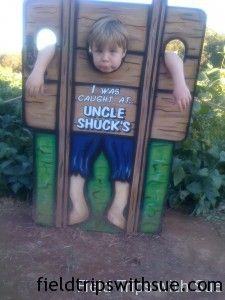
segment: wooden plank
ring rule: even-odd
[[[146,39],[146,31],[147,17],[149,5],[137,4],[104,2],[84,1],[80,1],[79,13],[78,20],[78,28],[77,43],[78,47],[86,48],[87,42],[87,35],[89,31],[92,24],[98,19],[104,16],[110,15],[119,19],[126,25],[128,31],[129,37],[129,50],[136,51],[144,51],[145,47]]]
[[[81,83],[87,83],[104,84],[108,84],[120,86],[139,87],[140,83],[141,70],[142,70],[143,57],[135,55],[127,55],[124,61],[121,66],[116,72],[108,73],[102,73],[94,69],[94,68],[89,61],[86,51],[82,50],[78,50],[76,57],[76,64],[74,67],[76,71],[76,82]]]
[[[197,74],[198,64],[198,59],[185,59],[184,64],[184,70],[185,78],[187,85],[189,88],[191,92],[193,92],[195,87],[195,82]],[[163,90],[173,90],[173,82],[171,77],[167,70],[163,61],[161,59],[159,71],[158,85],[158,89]]]
[[[191,56],[195,56],[199,57],[201,50],[201,43],[199,43],[199,40],[202,40],[204,36],[205,25],[205,21],[206,17],[204,12],[198,9],[172,7],[168,7],[168,11],[166,19],[163,41],[164,45],[168,41],[172,39],[180,39],[184,41],[188,46],[187,51],[187,55]]]
[[[168,93],[158,93],[156,99],[154,114],[151,134],[151,138],[166,140],[175,141],[182,141],[185,137],[188,125],[191,107],[190,107],[184,111],[180,111],[178,106],[175,102],[172,94]]]
[[[26,41],[28,37],[32,37],[34,44],[35,54],[37,54],[36,44],[36,40],[38,32],[42,29],[48,28],[54,32],[56,36],[57,44],[61,44],[61,0],[48,0],[47,4],[45,0],[29,0],[24,3],[24,33],[25,41],[23,50],[25,59],[25,63],[27,63],[26,57],[27,53],[27,49],[29,46]],[[53,59],[47,68],[46,73],[45,79],[50,80],[58,80],[59,76],[60,56],[60,52],[57,47],[56,53]],[[30,69],[25,64],[23,72],[24,79],[26,79],[30,73]],[[34,61],[36,60],[36,57],[33,57]]]
[[[75,18],[77,6],[76,7],[77,1],[73,0],[71,2],[69,19],[69,31],[68,33],[69,45],[67,45],[67,51],[68,65],[67,67],[68,73],[66,89],[67,87],[67,98],[65,110],[66,113],[65,118],[65,132],[64,165],[64,186],[63,193],[62,198],[63,196],[62,215],[62,226],[66,226],[68,223],[68,218],[67,214],[68,210],[69,190],[70,177],[69,170],[69,154],[70,148],[71,142],[70,144],[71,130],[71,118],[72,96],[72,87],[73,65],[73,55],[72,55],[74,48],[73,44],[74,34],[74,26],[70,26],[75,22],[74,18]]]
[[[149,32],[148,48],[147,53],[147,58],[145,66],[144,80],[143,87],[140,110],[139,125],[137,136],[137,142],[133,174],[131,186],[129,209],[128,213],[127,230],[128,233],[136,232],[138,225],[140,208],[140,204],[144,179],[143,171],[145,168],[148,142],[148,138],[150,133],[151,123],[153,111],[154,91],[156,86],[157,72],[161,43],[163,32],[166,9],[166,0],[154,0],[152,5],[151,26]]]
[[[26,95],[25,98],[25,117],[26,123],[29,127],[33,128],[46,129],[54,130],[56,127],[56,114],[57,92],[57,84],[47,84],[49,85],[45,85],[45,94],[37,97],[31,97]]]
[[[60,227],[64,225],[64,218],[63,214],[64,210],[64,191],[65,169],[65,162],[66,140],[66,118],[67,106],[68,102],[67,91],[68,73],[69,63],[68,59],[69,51],[69,41],[70,37],[69,33],[70,23],[70,16],[71,0],[64,0],[62,3],[62,12],[63,10],[62,19],[62,33],[63,41],[62,45],[61,72],[60,92],[59,103],[58,126],[58,133],[59,137],[58,142],[58,162],[57,185],[57,190],[56,213],[56,226]]]
[[[55,187],[56,177],[57,162],[56,157],[56,137],[52,134],[38,133],[34,135],[35,139],[35,145],[34,143],[35,151],[35,175],[34,198],[34,206],[35,204],[34,216],[35,222],[42,225],[54,225],[54,215],[55,201],[56,185]]]
[[[91,132],[111,134],[130,136],[134,136],[137,105],[137,90],[128,88],[110,88],[92,85],[86,86],[77,86],[75,89],[75,100],[73,119],[73,131],[84,132]],[[85,107],[89,107],[92,111],[93,106],[97,109],[101,109],[107,106],[107,111],[112,110],[112,113],[109,113],[109,116],[104,116],[99,117],[93,116],[86,116],[84,113]],[[117,117],[116,113],[122,110],[124,115]],[[113,91],[114,95],[111,93],[107,95],[105,92],[107,89]],[[107,127],[104,131],[103,125],[102,125],[100,129],[100,124],[102,124],[107,123]],[[85,121],[89,122],[88,128],[85,128]],[[82,129],[79,125],[79,120],[83,121],[82,122]],[[94,125],[97,122],[98,131],[94,126]],[[89,128],[93,125],[93,129]]]
[[[25,2],[25,12],[24,16],[26,20],[25,27],[25,33],[28,35],[32,35],[36,36],[37,32],[41,29],[46,28],[50,29],[56,33],[57,38],[58,42],[60,38],[61,26],[61,0],[48,0],[47,4],[46,1],[42,0],[30,0]]]
[[[164,141],[153,141],[149,142],[148,153],[148,158],[146,167],[145,182],[145,189],[143,193],[142,206],[139,231],[146,233],[159,233],[161,228],[162,214],[164,210],[166,197],[169,181],[171,166],[171,162],[173,158],[173,143]]]

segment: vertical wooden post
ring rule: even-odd
[[[68,131],[67,120],[69,116],[67,114],[71,99],[70,100],[68,91],[72,89],[68,85],[69,63],[70,37],[71,7],[71,0],[62,0],[62,30],[61,61],[60,88],[58,120],[59,120],[58,129],[58,162],[57,185],[56,214],[56,226],[58,227],[65,226],[65,201],[67,204],[67,199],[68,191],[64,188],[68,186],[64,183],[68,180],[68,175],[67,168],[68,170],[67,153],[68,150],[66,141],[69,134]]]
[[[151,127],[153,114],[155,91],[157,76],[157,72],[163,32],[166,12],[167,0],[153,0],[151,16],[150,28],[148,31],[147,59],[144,74],[144,81],[142,93],[138,132],[134,166],[132,184],[131,182],[130,200],[128,213],[127,228],[127,233],[133,233],[137,231],[140,208],[140,203],[142,194],[144,178],[144,173],[146,162],[146,156],[148,143],[151,131]]]
[[[65,138],[65,154],[64,177],[64,181],[63,204],[63,226],[66,226],[68,223],[68,219],[67,215],[68,210],[69,190],[70,179],[69,168],[69,157],[71,141],[71,116],[72,100],[72,96],[73,80],[72,82],[74,63],[73,64],[74,55],[73,57],[74,50],[73,48],[75,43],[74,42],[75,19],[77,0],[72,0],[70,8],[70,19],[69,36],[68,59],[68,66],[67,89],[67,99],[66,112],[65,131],[66,129]]]

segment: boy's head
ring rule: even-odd
[[[128,34],[126,29],[124,25],[119,20],[109,16],[101,18],[94,23],[89,33],[88,38],[88,42],[89,52],[92,54],[94,66],[99,70],[105,73],[109,73],[118,69],[120,66],[124,57],[125,57],[128,44]]]

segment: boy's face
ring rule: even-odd
[[[117,45],[117,46],[104,45],[102,48],[98,47],[94,42],[92,48],[93,62],[96,68],[102,72],[107,73],[109,73],[116,70],[120,67],[122,60],[124,57],[126,53],[126,51],[122,48]]]

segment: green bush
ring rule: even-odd
[[[7,67],[4,68],[0,65],[0,195],[14,195],[22,197],[29,195],[32,188],[32,136],[29,130],[23,127],[21,115],[21,73],[14,73],[11,68]],[[19,97],[12,101],[8,99]]]
[[[22,77],[21,73],[14,73],[11,68],[7,67],[8,68],[5,68],[0,65],[0,98],[5,100],[13,98],[21,95],[22,83]]]
[[[200,72],[197,84],[197,97],[194,106],[188,138],[183,142],[176,145],[175,154],[172,171],[173,178],[170,190],[169,198],[169,202],[172,207],[186,207],[190,211],[198,215],[204,215],[210,212],[210,210],[218,207],[225,199],[225,106],[225,76],[224,61],[222,58],[220,68],[208,64],[207,68]],[[225,56],[225,50],[223,55]]]
[[[28,130],[22,126],[21,115],[21,99],[12,103],[7,103],[0,99],[0,192],[1,196],[11,194],[19,196],[27,195],[31,191],[32,185],[32,136],[29,130]]]
[[[0,65],[4,68],[9,68],[15,73],[21,73],[22,69],[21,56],[21,54],[4,54],[0,55]]]

